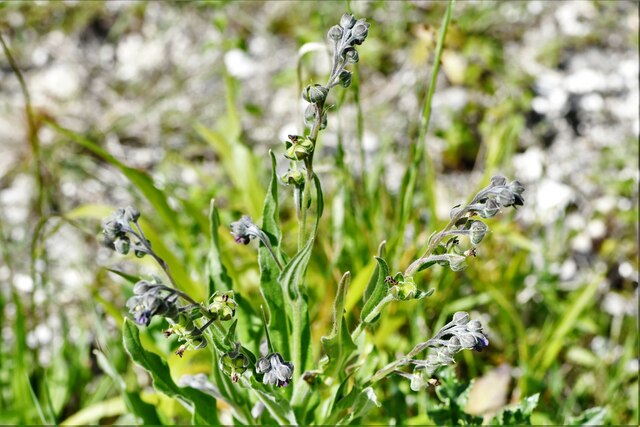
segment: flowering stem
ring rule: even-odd
[[[371,385],[382,379],[400,367],[409,364],[416,355],[428,348],[437,345],[437,340],[434,338],[425,342],[417,344],[407,355],[390,363],[378,371],[368,380],[364,383],[363,387]]]
[[[451,228],[468,212],[466,207],[455,214],[444,228],[430,239],[429,243],[427,248],[421,257],[415,261],[405,270],[404,275],[407,276],[413,276],[419,268],[432,253],[442,240],[447,236]]]

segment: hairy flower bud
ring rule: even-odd
[[[341,86],[345,88],[349,87],[352,81],[352,74],[350,71],[344,70],[340,73],[339,78],[339,82]]]
[[[308,85],[303,91],[302,96],[304,100],[313,104],[321,104],[325,101],[328,94],[328,89],[320,84],[315,84],[313,85]]]
[[[129,206],[125,208],[124,207],[124,212],[123,217],[125,221],[130,222],[135,222],[139,219],[140,215],[140,213],[135,207]]]
[[[470,241],[474,246],[479,244],[487,233],[488,229],[487,225],[481,221],[473,221],[470,228]]]
[[[115,250],[119,253],[124,255],[128,254],[128,253],[130,249],[130,239],[126,236],[122,236],[113,242]]]
[[[490,187],[493,187],[502,186],[506,185],[507,181],[505,177],[500,175],[495,175],[497,176],[493,176],[490,180]]]
[[[359,45],[363,43],[366,38],[368,34],[368,29],[370,25],[363,17],[357,21],[352,30],[352,35],[355,44]]]
[[[345,51],[344,56],[347,63],[356,64],[359,60],[359,55],[358,53],[355,49],[351,48],[346,50]]]
[[[301,171],[297,170],[292,171],[290,170],[281,176],[281,180],[285,183],[289,185],[302,186],[304,183],[305,179],[304,175]]]
[[[481,217],[484,218],[490,218],[496,215],[499,211],[499,207],[497,203],[497,202],[492,199],[488,199],[485,203],[483,209],[479,211]]]
[[[466,325],[469,321],[470,318],[468,313],[464,312],[456,312],[453,317],[453,323],[454,323],[461,326]]]
[[[355,25],[356,21],[355,17],[349,13],[345,13],[341,18],[340,22],[340,26],[345,29],[350,29]]]
[[[338,25],[333,25],[330,29],[327,34],[329,39],[336,41],[340,40],[342,37],[344,32],[343,28]]]

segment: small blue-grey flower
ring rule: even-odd
[[[231,223],[231,233],[234,237],[234,239],[237,243],[241,243],[246,245],[253,239],[259,236],[261,232],[259,228],[253,221],[250,216],[245,215],[239,220]]]
[[[256,372],[259,374],[263,374],[263,383],[267,385],[274,385],[278,387],[285,387],[290,383],[293,373],[293,365],[289,362],[285,362],[282,356],[278,353],[272,353],[259,359],[256,363]]]

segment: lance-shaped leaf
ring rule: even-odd
[[[210,245],[207,263],[207,270],[209,281],[209,295],[212,295],[215,291],[219,291],[223,292],[232,289],[232,282],[221,259],[218,229],[220,224],[218,212],[215,206],[215,200],[211,198],[209,215],[210,233]]]
[[[165,360],[164,360],[156,354],[145,350],[140,341],[139,332],[138,328],[126,319],[123,328],[123,340],[125,349],[133,361],[148,371],[152,378],[155,389],[171,397],[176,398],[188,406],[193,416],[193,423],[201,425],[219,425],[216,410],[216,401],[212,396],[190,387],[179,387],[173,380],[168,366]]]
[[[374,257],[378,263],[377,276],[374,288],[369,298],[365,303],[361,313],[361,321],[364,323],[372,323],[377,320],[378,316],[375,316],[372,320],[367,318],[376,310],[378,306],[389,293],[389,285],[385,279],[389,276],[389,268],[385,260],[379,257]]]
[[[125,381],[116,369],[111,360],[105,356],[105,354],[98,350],[94,350],[97,362],[100,367],[113,381],[116,386],[119,390],[128,409],[142,421],[144,425],[158,425],[162,424],[154,406],[142,400],[138,391],[132,391],[128,390]]]
[[[343,366],[356,347],[352,340],[344,318],[344,302],[346,291],[350,281],[350,273],[346,272],[343,276],[339,284],[334,304],[333,325],[330,335],[321,338],[323,348],[327,355],[328,359],[327,365],[324,368],[325,373],[332,377],[336,377],[340,379],[344,376]]]
[[[287,314],[283,289],[279,281],[280,269],[269,250],[264,244],[260,244],[259,251],[260,281],[260,289],[267,306],[269,314],[269,328],[272,341],[277,350],[284,354],[289,354],[288,343]],[[275,254],[283,265],[285,259],[280,248],[281,234],[278,222],[278,190],[277,185],[276,162],[274,154],[270,151],[272,166],[272,172],[270,184],[264,202],[262,217],[262,230],[269,240]]]
[[[379,266],[377,262],[371,277],[364,292],[363,301],[366,303],[368,299],[369,299],[373,292],[376,287],[378,276],[379,270]],[[384,254],[386,246],[386,241],[382,241],[378,248],[378,258],[384,258]]]

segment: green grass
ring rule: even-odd
[[[147,139],[144,145],[165,149],[167,155],[151,170],[142,170],[110,152],[104,141],[111,129],[75,130],[53,112],[46,118],[37,110],[31,114],[37,120],[14,125],[54,135],[45,145],[31,132],[30,145],[0,178],[0,189],[11,187],[21,176],[31,176],[38,187],[30,201],[26,235],[12,232],[15,226],[0,211],[0,244],[7,273],[0,300],[3,333],[12,336],[0,344],[0,424],[125,424],[137,421],[190,422],[185,407],[139,382],[140,374],[126,354],[121,334],[130,282],[108,271],[113,266],[135,276],[153,268],[146,260],[97,257],[100,219],[107,215],[114,200],[78,200],[63,195],[61,184],[110,177],[101,194],[112,197],[111,186],[124,190],[143,213],[145,230],[185,291],[203,299],[209,294],[208,263],[210,224],[218,225],[218,246],[228,276],[243,299],[246,312],[258,313],[262,301],[256,253],[234,243],[226,227],[243,212],[259,219],[272,161],[248,139],[243,118],[252,95],[220,65],[212,73],[220,84],[224,113],[214,119],[205,112],[186,119],[179,128],[190,151]],[[518,152],[531,100],[531,77],[520,70],[512,70],[501,46],[519,34],[496,31],[501,22],[488,6],[457,5],[446,37],[441,39],[443,50],[468,56],[470,64],[460,85],[476,93],[492,93],[496,85],[504,85],[512,96],[496,95],[488,105],[471,103],[446,129],[428,123],[429,110],[402,118],[410,144],[401,144],[377,125],[376,117],[398,114],[394,105],[372,104],[373,82],[393,74],[390,52],[411,50],[418,43],[413,35],[422,24],[439,30],[446,4],[435,3],[429,9],[391,2],[366,5],[350,4],[373,23],[369,37],[376,41],[361,50],[362,60],[352,86],[330,114],[330,128],[338,133],[338,148],[317,155],[323,181],[325,210],[308,267],[310,342],[317,343],[330,332],[335,304],[345,304],[345,324],[352,329],[359,318],[362,294],[376,264],[373,258],[382,240],[388,241],[394,271],[402,270],[423,249],[431,232],[445,219],[436,217],[441,199],[434,197],[446,173],[466,175],[474,167],[485,181],[497,170],[517,177],[511,159]],[[506,363],[517,371],[508,391],[522,398],[540,392],[540,402],[531,419],[535,423],[566,423],[593,407],[607,407],[606,421],[615,425],[638,422],[638,371],[629,368],[638,360],[637,316],[612,316],[601,310],[603,282],[611,281],[617,292],[632,299],[638,284],[614,277],[620,262],[629,259],[637,271],[637,180],[610,175],[611,168],[621,168],[637,156],[637,141],[629,142],[636,155],[627,157],[605,150],[592,178],[605,194],[633,200],[631,209],[597,215],[610,226],[593,251],[590,264],[571,290],[564,285],[556,267],[572,257],[571,240],[576,233],[565,228],[566,212],[552,224],[518,222],[518,213],[489,223],[492,231],[477,257],[461,274],[442,269],[419,275],[419,288],[436,288],[435,294],[424,301],[390,305],[370,337],[383,351],[367,363],[379,368],[447,322],[455,311],[466,310],[487,315],[491,344],[479,357],[460,357],[456,370],[463,383]],[[414,394],[405,379],[393,377],[381,383],[377,396],[385,404],[372,412],[364,423],[395,418],[398,423],[435,423],[427,412],[438,401],[432,389]],[[315,40],[345,9],[342,3],[315,4],[313,9],[294,2],[289,11],[269,23],[270,32],[295,46]],[[92,4],[64,8],[56,3],[39,6],[3,2],[0,10],[42,14],[36,30],[43,35],[55,29],[74,35],[94,19],[112,15]],[[168,359],[174,381],[184,374],[217,371],[208,354],[192,353],[181,360],[172,354],[176,347],[161,336],[163,325],[155,323],[147,330],[124,338]],[[251,30],[247,7],[218,4],[196,6],[226,35],[221,41],[200,40],[203,46],[221,51],[243,46]],[[55,273],[65,254],[51,249],[47,242],[64,240],[72,234],[90,255],[81,264],[66,266],[90,276],[76,299],[60,298],[66,285]],[[296,253],[295,213],[287,188],[278,185],[284,252]],[[23,27],[12,32],[5,18],[0,18],[0,31],[20,66],[34,47],[21,43]],[[385,159],[395,153],[406,168],[400,193],[387,187]],[[28,334],[56,317],[56,340],[33,348],[27,344]],[[355,173],[351,164],[364,161],[363,137],[366,131],[378,134],[380,145],[362,174]],[[424,59],[413,67],[418,74],[416,91],[421,101],[430,86],[431,63]],[[443,168],[434,169],[429,146],[436,136],[446,139]],[[273,84],[291,88],[292,98],[296,84],[293,60]],[[116,39],[136,16],[119,16],[108,37]],[[196,184],[186,184],[177,178],[176,166],[196,170]],[[254,114],[260,124],[273,120],[269,105],[260,105]],[[343,301],[334,300],[345,271],[352,273]],[[534,280],[535,296],[522,305],[517,298]],[[391,12],[394,25],[375,25],[374,16]],[[26,275],[34,285],[34,292],[22,292],[16,284]],[[338,118],[348,105],[357,109],[355,122]],[[236,21],[224,13],[225,6],[239,8],[242,12]],[[274,138],[271,146],[280,164],[283,148]],[[425,55],[431,59],[441,53],[434,42]],[[217,216],[210,217],[210,199],[216,199]],[[167,3],[167,10],[195,9]],[[229,409],[218,402],[220,421]],[[410,230],[415,238],[408,244],[404,231]],[[463,202],[468,194],[456,194],[452,199]],[[260,334],[259,322],[253,326],[254,338]],[[4,82],[16,77],[3,71]],[[134,9],[144,10],[149,4],[139,3]],[[127,131],[114,121],[115,131]],[[523,211],[536,201],[528,198]],[[311,353],[314,363],[323,355]]]

